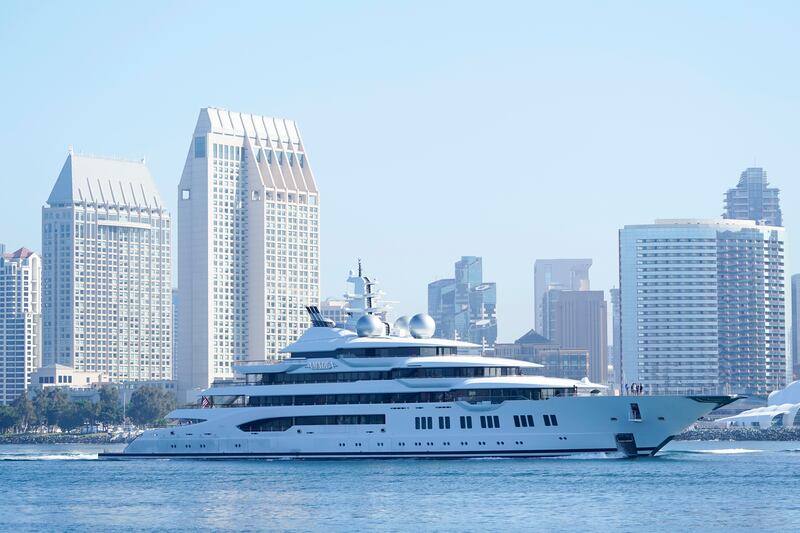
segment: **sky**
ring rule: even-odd
[[[800,223],[793,215],[800,190],[797,148],[800,144],[800,4],[785,2],[410,2],[6,2],[0,8],[0,101],[3,105],[0,133],[0,242],[40,250],[41,211],[72,144],[78,152],[145,160],[167,205],[177,218],[177,188],[199,109],[208,106],[297,120],[320,191],[322,296],[340,296],[347,288],[345,279],[359,257],[395,304],[395,315],[426,311],[428,282],[452,275],[454,263],[463,255],[483,256],[484,280],[497,282],[499,341],[512,341],[533,326],[533,263],[537,258],[592,257],[591,287],[605,290],[618,285],[617,230],[626,224],[648,223],[657,218],[711,218],[722,214],[724,192],[747,166],[764,166],[772,185],[780,188],[790,267],[800,259]]]

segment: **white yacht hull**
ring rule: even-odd
[[[318,458],[322,459],[359,458],[400,458],[548,457],[592,453],[607,453],[625,457],[654,455],[675,435],[709,412],[734,400],[732,396],[571,396],[537,400],[511,400],[500,403],[469,403],[465,402],[338,405],[180,409],[170,414],[172,419],[205,419],[203,422],[146,431],[122,452],[100,454],[103,459],[160,458]],[[263,418],[338,415],[377,415],[385,415],[385,424],[315,426],[298,424],[284,431],[243,432],[237,425]],[[496,417],[500,427],[481,428],[481,417]],[[434,429],[417,429],[416,419],[425,417],[432,421]],[[534,426],[518,427],[515,416],[534,421]],[[471,417],[472,428],[461,428],[461,417]],[[449,428],[440,428],[439,418],[449,418]],[[637,420],[632,407],[637,403],[640,416]],[[545,415],[551,417],[551,425],[545,425]]]

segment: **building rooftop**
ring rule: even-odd
[[[24,247],[23,247],[13,252],[7,252],[2,254],[2,257],[9,260],[18,259],[24,259],[30,257],[36,253]]]
[[[553,344],[549,339],[538,333],[532,329],[525,334],[521,337],[516,340],[514,344]]]
[[[220,108],[208,107],[201,109],[195,131],[195,136],[211,132],[244,136],[288,144],[293,144],[297,146],[303,146],[295,121],[291,120],[230,111]]]
[[[738,229],[745,228],[774,229],[784,229],[780,226],[771,226],[760,224],[753,220],[712,218],[713,219],[701,219],[687,218],[685,219],[657,219],[651,224],[641,224],[625,225],[625,229],[634,228],[651,228],[661,226],[687,226],[691,227],[698,226],[729,227],[733,227]]]
[[[71,150],[47,201],[49,205],[66,204],[78,202],[156,209],[163,209],[164,205],[150,173],[144,161],[133,161],[75,154]]]

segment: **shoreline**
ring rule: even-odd
[[[84,434],[52,434],[30,433],[23,433],[21,434],[4,434],[0,435],[0,445],[53,444],[116,444],[129,443],[134,439],[136,435],[126,434],[110,434],[106,433]]]

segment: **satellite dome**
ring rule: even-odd
[[[413,316],[409,322],[409,331],[414,338],[431,338],[435,331],[435,321],[429,314],[421,313]]]
[[[356,332],[359,337],[372,337],[381,335],[384,330],[384,324],[379,318],[373,315],[364,315],[357,320],[356,327]]]
[[[394,323],[392,330],[393,335],[400,337],[407,337],[410,335],[409,326],[409,319],[405,316],[400,316]]]

